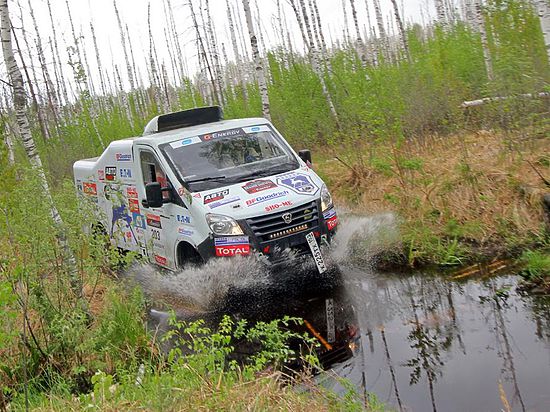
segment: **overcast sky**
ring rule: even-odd
[[[86,51],[93,72],[95,68],[95,56],[90,31],[90,21],[94,24],[103,67],[110,70],[117,63],[125,82],[126,72],[120,37],[112,0],[68,0],[76,30],[84,34],[83,46]],[[139,66],[145,82],[147,78],[145,64],[149,46],[149,40],[147,24],[147,7],[150,2],[153,33],[160,60],[164,59],[169,67],[164,34],[166,25],[163,8],[163,0],[116,0],[122,20],[129,27],[137,66]],[[34,32],[28,8],[32,7],[37,19],[42,40],[46,45],[52,32],[45,0],[10,0],[10,12],[14,26],[19,28],[21,14],[18,6],[20,2],[25,29],[34,37]],[[197,52],[194,42],[195,36],[192,28],[188,0],[171,0],[179,38],[184,48],[183,53],[192,74],[197,70]],[[344,23],[343,0],[317,0],[326,38],[342,38]],[[257,1],[260,14],[260,24],[263,30],[265,41],[268,47],[276,46],[279,42],[275,17],[277,13],[276,0],[251,0],[252,8],[255,13],[255,1]],[[228,29],[226,0],[210,0],[211,11],[219,44],[224,43],[230,60],[233,55]],[[58,37],[62,36],[64,42],[61,46],[66,61],[65,44],[72,44],[72,38],[67,9],[66,0],[51,0]],[[429,20],[434,14],[432,0],[398,0],[404,10],[405,20],[420,22]],[[284,8],[287,23],[296,42],[301,45],[301,38],[295,18],[287,0],[280,0]],[[375,16],[371,0],[355,0],[361,27],[366,27],[367,23],[366,3],[369,4],[371,16]],[[389,20],[392,15],[391,0],[380,0],[385,17]],[[347,9],[349,30],[354,33],[349,0],[344,0]],[[242,10],[242,0],[229,0],[230,4]],[[199,0],[193,0],[193,3],[198,10]],[[31,53],[36,53],[31,42]]]

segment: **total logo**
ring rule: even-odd
[[[239,255],[245,256],[250,254],[250,247],[249,240],[248,236],[239,236],[237,237],[224,237],[215,239],[215,248],[216,256],[221,257],[229,257]]]

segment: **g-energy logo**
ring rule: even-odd
[[[232,137],[245,135],[244,131],[242,129],[238,128],[239,129],[233,129],[216,132],[208,134],[202,135],[201,138],[204,141],[208,141],[214,139],[228,137]]]

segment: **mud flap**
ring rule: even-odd
[[[312,231],[305,236],[307,241],[316,265],[320,274],[322,274],[327,271],[327,268],[324,261],[323,257],[314,235]]]

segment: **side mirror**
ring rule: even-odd
[[[306,149],[303,149],[298,152],[299,157],[307,164],[308,164],[308,166],[312,164],[312,159],[310,150]]]
[[[147,205],[144,205],[145,207],[154,208],[162,207],[163,203],[162,189],[160,183],[156,182],[152,182],[147,184],[145,188],[146,192],[146,199]]]

